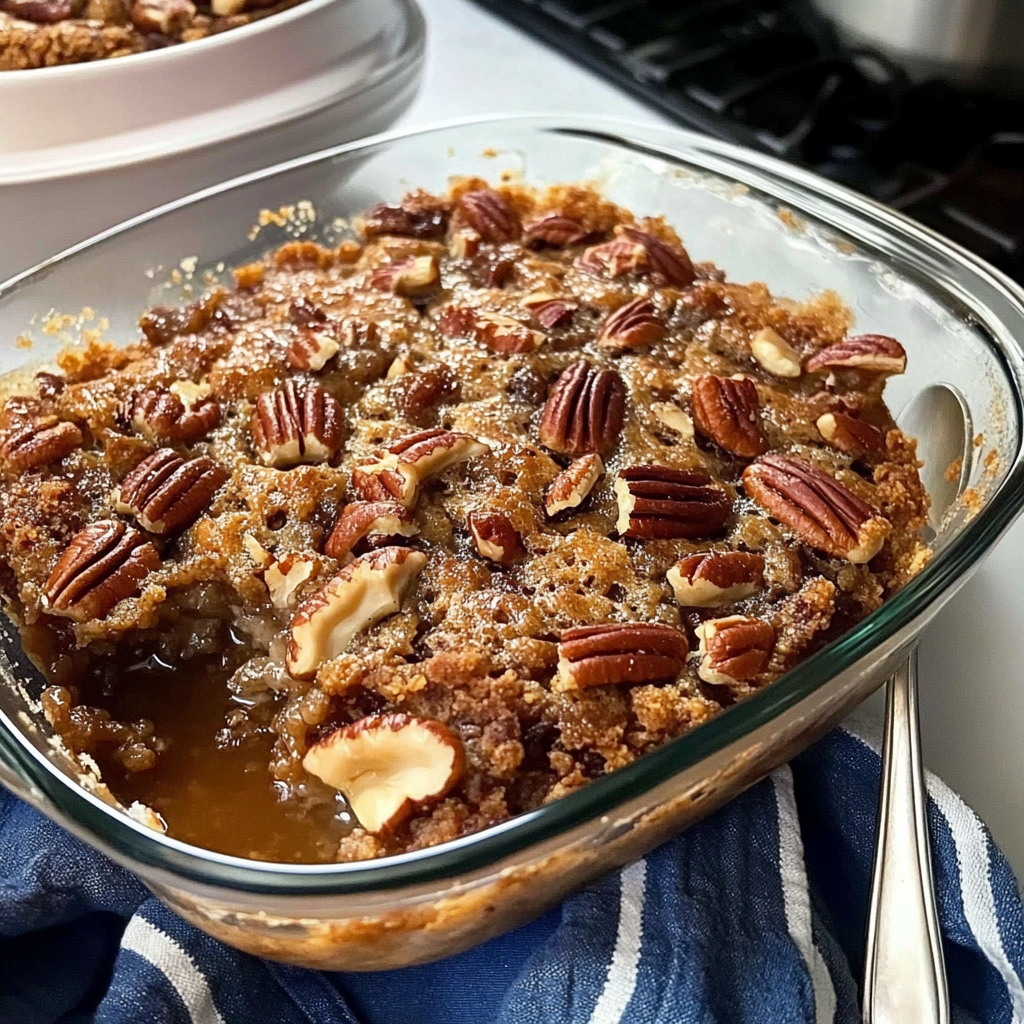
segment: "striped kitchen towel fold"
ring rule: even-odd
[[[818,1024],[859,1021],[857,981],[861,971],[879,775],[878,742],[859,726],[836,730],[773,776],[643,859],[591,885],[531,925],[436,964],[372,975],[320,973],[277,965],[236,952],[191,927],[151,897],[138,881],[7,794],[0,793],[0,1024],[435,1024]],[[929,814],[954,1024],[1024,1024],[1024,910],[1013,873],[976,816],[940,781],[931,777]]]

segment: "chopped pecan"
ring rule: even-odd
[[[505,243],[514,241],[519,238],[522,228],[518,215],[508,202],[498,193],[490,188],[465,192],[457,199],[456,206],[461,220],[480,235],[482,241],[494,243]]]
[[[41,398],[54,399],[60,396],[66,388],[67,384],[66,378],[61,375],[47,371],[38,371],[35,376],[38,392]]]
[[[196,6],[188,0],[135,0],[130,15],[133,25],[142,32],[155,32],[174,39],[180,38],[182,33],[191,25],[196,15]]]
[[[467,516],[467,523],[475,549],[481,556],[504,566],[508,566],[525,554],[521,539],[507,516],[503,513],[495,511],[470,511]]]
[[[406,547],[386,547],[362,556],[346,566],[299,607],[291,621],[289,629],[290,636],[286,651],[286,668],[297,679],[313,678],[321,664],[343,653],[357,633],[399,610],[403,597],[427,562],[427,555]]]
[[[144,529],[157,534],[169,534],[189,526],[207,508],[215,493],[227,481],[228,473],[206,456],[185,460],[172,449],[163,448],[144,459],[123,480],[115,496],[115,508],[122,513],[133,515]]]
[[[297,592],[302,585],[312,578],[318,568],[316,563],[297,554],[290,554],[279,560],[273,560],[264,573],[264,580],[271,598],[272,606],[277,609],[284,609],[295,606],[298,599]]]
[[[341,347],[337,338],[326,332],[305,327],[300,330],[292,341],[286,353],[286,362],[294,369],[318,373],[337,354]]]
[[[317,385],[289,379],[279,389],[259,395],[250,423],[253,445],[264,465],[282,468],[298,464],[323,462],[333,457],[341,447],[344,424],[343,412],[334,397]]]
[[[300,297],[290,304],[288,313],[289,319],[293,324],[302,327],[308,327],[327,322],[328,318],[326,312],[306,297]]]
[[[887,374],[901,374],[905,371],[907,358],[903,347],[895,338],[874,334],[869,334],[847,338],[818,352],[807,361],[806,368],[809,373],[840,368],[852,368]]]
[[[437,313],[438,324],[442,334],[448,338],[466,338],[483,344],[493,351],[502,354],[514,354],[534,351],[545,342],[546,336],[541,332],[533,330],[521,322],[508,316],[465,306],[449,306]]]
[[[438,721],[413,717],[403,712],[365,717],[335,730],[312,746],[303,759],[303,768],[343,794],[361,827],[371,833],[387,832],[399,826],[417,810],[427,809],[445,796],[464,774],[465,756],[461,741],[447,726]]]
[[[0,0],[0,11],[20,19],[38,24],[52,24],[77,17],[84,6],[84,0]]]
[[[693,423],[699,432],[725,450],[742,458],[752,458],[767,451],[768,443],[762,431],[759,420],[759,402],[757,389],[753,381],[745,378],[736,379],[707,374],[696,378],[692,385]]]
[[[865,563],[877,554],[891,530],[891,524],[868,504],[822,470],[800,459],[769,453],[747,467],[742,475],[746,492],[771,515],[793,530],[803,542],[824,553],[856,563]]]
[[[758,554],[731,551],[727,552],[707,552],[684,557],[668,571],[667,578],[680,605],[687,607],[714,607],[743,600],[758,592],[763,586],[764,558]]]
[[[670,402],[655,402],[650,405],[651,411],[662,424],[685,439],[692,439],[694,435],[694,425],[690,416],[674,403]]]
[[[461,390],[461,384],[453,372],[443,365],[418,371],[411,371],[401,375],[401,383],[396,386],[395,400],[398,411],[407,419],[414,421],[419,419],[442,402],[457,400]]]
[[[123,599],[138,594],[141,582],[149,572],[160,567],[160,558],[155,547],[139,532],[119,521],[103,520],[89,524],[74,537],[56,564],[44,588],[42,604],[48,612],[80,621],[104,617]]]
[[[701,658],[697,674],[707,683],[729,686],[751,683],[766,668],[775,643],[775,633],[773,627],[765,621],[740,615],[708,620],[701,623],[696,630]]]
[[[440,282],[439,267],[436,257],[428,255],[410,257],[395,262],[383,264],[373,269],[370,274],[369,283],[375,290],[386,291],[410,298],[421,297],[430,293]]]
[[[418,533],[412,511],[392,501],[362,501],[347,504],[338,517],[325,545],[325,553],[330,557],[340,560],[344,559],[362,539],[367,539],[372,545],[382,538],[398,535],[408,537]]]
[[[20,473],[46,465],[64,458],[82,444],[83,436],[80,429],[72,423],[58,420],[57,416],[47,416],[16,428],[6,434],[0,444],[0,461],[7,470]]]
[[[444,238],[447,228],[450,207],[445,200],[420,190],[406,195],[398,206],[379,204],[368,213],[363,224],[363,231],[367,236],[392,235],[404,236],[427,240],[438,240]]]
[[[544,445],[553,451],[574,456],[592,453],[607,454],[615,447],[622,429],[625,410],[625,387],[619,375],[614,370],[599,370],[584,359],[567,367],[556,381],[542,413],[539,429],[539,438]]]
[[[627,303],[607,316],[599,330],[597,340],[602,347],[615,351],[627,350],[654,343],[666,337],[666,328],[657,315],[653,305],[647,298],[639,297]]]
[[[527,226],[525,231],[524,242],[528,247],[538,249],[546,247],[563,248],[584,242],[589,234],[583,224],[571,217],[556,214],[547,216]]]
[[[527,296],[522,300],[522,304],[545,329],[552,329],[556,327],[569,326],[572,322],[577,308],[577,304],[555,296],[546,292],[536,292]]]
[[[786,378],[795,378],[800,376],[802,371],[799,353],[775,331],[770,327],[765,327],[756,332],[750,342],[752,356],[763,369],[775,376]]]
[[[223,288],[215,288],[211,292],[194,302],[180,308],[164,307],[153,307],[140,317],[139,326],[148,340],[155,345],[161,345],[171,341],[176,337],[195,334],[207,327],[214,318],[227,294]]]
[[[363,461],[353,470],[352,484],[366,501],[397,501],[407,509],[416,505],[422,483],[452,466],[491,451],[489,447],[468,434],[439,429],[429,429],[402,438],[388,448]]]
[[[545,499],[545,509],[548,516],[554,516],[567,509],[577,507],[582,504],[604,472],[604,465],[600,455],[591,452],[576,459],[552,481]]]
[[[667,244],[653,235],[633,227],[620,225],[616,229],[616,234],[635,244],[641,244],[646,251],[650,277],[655,284],[682,287],[692,284],[696,276],[692,262],[684,249]]]
[[[183,381],[173,384],[170,390],[148,389],[132,393],[122,402],[117,415],[118,424],[124,429],[131,429],[148,440],[159,443],[191,444],[203,438],[221,422],[221,403],[208,395],[208,387]]]
[[[638,274],[646,273],[649,268],[648,254],[645,245],[621,237],[587,248],[578,258],[576,263],[579,268],[593,275],[616,278],[629,273]]]
[[[558,649],[559,657],[557,674],[552,683],[552,689],[560,692],[581,689],[591,686],[625,683],[633,684],[658,680],[674,679],[684,668],[688,651],[687,639],[681,631],[668,625],[652,623],[610,623],[573,628],[562,632]]]
[[[886,442],[884,434],[875,426],[857,417],[840,410],[835,410],[820,416],[816,422],[817,429],[825,441],[838,450],[858,458],[883,455],[886,450]]]
[[[621,470],[615,484],[619,513],[616,529],[621,536],[644,539],[696,538],[709,536],[721,530],[731,510],[731,501],[722,489],[710,485],[710,477],[701,470],[684,471],[657,466],[637,466]]]

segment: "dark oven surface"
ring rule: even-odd
[[[826,22],[799,0],[476,0],[480,5],[544,41],[684,125],[752,147],[810,169],[897,208],[969,248],[1020,281],[1024,281],[1024,104],[972,93],[938,82],[912,82],[895,63],[877,53],[843,47]]]

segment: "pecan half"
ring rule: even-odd
[[[588,248],[576,259],[576,266],[592,275],[616,278],[629,273],[638,274],[646,273],[650,267],[646,247],[642,244],[620,237]]]
[[[398,206],[379,204],[368,213],[363,224],[363,231],[366,236],[395,235],[427,240],[440,240],[446,235],[450,207],[446,201],[421,190],[405,195]]]
[[[399,535],[409,537],[419,532],[412,512],[393,501],[362,501],[348,504],[342,510],[325,545],[325,553],[330,557],[340,560],[344,559],[362,539],[367,539],[372,544],[382,538]]]
[[[453,372],[445,366],[437,366],[418,371],[414,371],[401,374],[401,383],[396,386],[395,401],[398,410],[406,419],[417,421],[441,402],[457,400],[461,390],[460,382]]]
[[[667,332],[664,325],[657,315],[653,304],[647,299],[640,297],[627,303],[607,316],[602,324],[597,336],[598,345],[614,351],[623,351],[654,343],[664,338]]]
[[[756,362],[765,370],[772,375],[784,378],[795,378],[800,376],[802,371],[799,353],[775,331],[770,327],[765,327],[756,332],[750,341],[751,353]]]
[[[615,484],[619,513],[616,528],[621,536],[644,539],[696,538],[709,536],[721,530],[731,510],[731,501],[723,490],[710,485],[710,477],[702,471],[684,471],[657,466],[637,466],[621,470]]]
[[[114,499],[116,511],[135,516],[140,525],[150,532],[158,534],[172,533],[191,525],[208,506],[214,494],[227,481],[228,473],[206,456],[185,460],[172,449],[163,448],[144,459],[122,481]]]
[[[773,627],[765,621],[740,615],[703,621],[696,629],[701,659],[697,674],[707,683],[730,686],[752,682],[766,668],[775,643],[775,633]]]
[[[650,277],[655,284],[682,287],[692,284],[696,275],[688,253],[680,247],[672,246],[653,235],[631,226],[617,226],[616,233],[632,243],[642,245],[646,251]]]
[[[521,322],[508,316],[465,306],[449,306],[439,312],[437,319],[442,334],[448,338],[465,338],[484,344],[493,351],[502,354],[524,353],[534,351],[545,342],[546,336],[541,332],[533,330]]]
[[[467,524],[475,548],[481,556],[504,566],[508,566],[526,553],[521,540],[509,518],[504,513],[493,511],[470,511],[467,516]]]
[[[76,449],[83,441],[81,430],[75,425],[66,421],[59,421],[56,416],[47,416],[15,429],[6,434],[0,444],[0,459],[5,469],[18,473],[25,472],[60,460]]]
[[[44,588],[42,602],[48,612],[78,621],[104,617],[123,599],[137,594],[146,575],[160,566],[160,557],[155,547],[139,532],[119,521],[104,520],[91,523],[74,537],[56,564]]]
[[[416,811],[427,809],[445,796],[463,776],[465,764],[465,754],[460,739],[443,723],[399,713],[366,717],[337,729],[311,747],[303,759],[303,768],[343,794],[362,829],[372,833],[387,832],[402,824]]]
[[[891,524],[873,508],[823,471],[800,459],[769,453],[747,467],[743,474],[743,484],[748,494],[772,516],[793,530],[801,540],[819,551],[857,563],[866,563],[877,554],[891,530]]]
[[[440,282],[439,266],[436,257],[427,255],[410,257],[392,263],[382,264],[371,271],[369,279],[370,286],[379,291],[389,291],[397,295],[410,298],[421,297],[431,292]]]
[[[286,669],[296,679],[313,678],[321,664],[343,653],[357,633],[399,610],[403,597],[427,562],[426,554],[404,547],[386,547],[359,557],[344,568],[298,608],[289,625],[289,640],[286,650]]]
[[[589,234],[583,224],[571,217],[556,214],[547,216],[529,225],[525,230],[524,243],[529,247],[537,249],[546,247],[563,248],[581,243],[587,239]]]
[[[515,241],[521,234],[522,226],[518,215],[509,203],[498,193],[491,189],[482,189],[463,193],[456,202],[456,207],[462,221],[479,234],[483,241],[495,243],[505,243]]]
[[[674,679],[685,666],[688,649],[686,637],[681,631],[668,625],[651,623],[611,623],[573,628],[562,632],[558,648],[559,658],[557,674],[552,682],[552,689],[559,692],[581,689],[592,686],[624,683],[633,684],[658,680]]]
[[[816,422],[817,429],[825,441],[838,450],[858,458],[884,455],[886,448],[885,436],[877,427],[843,411],[837,410],[822,415]]]
[[[290,379],[277,389],[259,396],[250,424],[253,445],[264,465],[280,468],[306,463],[324,462],[334,456],[341,447],[344,424],[343,412],[334,397],[317,385],[301,383]]]
[[[757,389],[753,381],[745,378],[736,379],[707,374],[696,378],[692,385],[693,424],[701,434],[727,451],[742,458],[752,458],[767,451],[768,443],[762,431],[759,420],[759,402]]]
[[[564,470],[557,475],[550,485],[545,500],[545,508],[547,515],[552,517],[569,508],[575,508],[582,504],[604,472],[604,465],[600,455],[593,453],[578,457]]]
[[[840,368],[852,368],[887,374],[901,374],[905,371],[907,358],[903,347],[895,338],[874,334],[869,334],[847,338],[818,352],[807,361],[806,368],[809,373]]]
[[[625,387],[619,375],[613,370],[599,370],[583,359],[570,366],[559,376],[545,405],[539,427],[539,438],[544,445],[555,452],[575,456],[591,453],[607,454],[615,447],[622,429],[625,410]]]
[[[467,434],[437,428],[422,431],[402,438],[386,449],[363,461],[353,470],[352,485],[366,501],[397,501],[407,509],[416,504],[422,484],[430,477],[439,474],[450,467],[491,451],[489,447]]]
[[[685,607],[714,607],[743,600],[758,592],[763,586],[764,558],[757,554],[736,551],[732,552],[707,552],[684,557],[667,571],[667,580],[672,587],[679,604]]]
[[[118,424],[125,429],[131,429],[148,440],[157,443],[191,444],[203,438],[221,422],[221,406],[217,400],[208,396],[208,388],[188,382],[176,382],[170,390],[147,389],[133,393],[122,402],[117,415]]]
[[[577,304],[555,296],[546,292],[536,292],[528,295],[522,300],[522,305],[529,310],[536,320],[546,329],[571,325],[577,308]]]

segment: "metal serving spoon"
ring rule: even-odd
[[[917,695],[917,647],[915,642],[905,662],[888,682],[881,773],[880,803],[867,939],[863,1001],[863,1024],[948,1024],[949,1012],[947,987],[930,858],[926,792],[921,757]],[[917,438],[922,481],[931,498],[929,526],[937,532],[944,517],[965,486],[969,475],[971,434],[969,410],[957,389],[938,383],[923,390],[903,410],[897,422],[907,436]],[[962,460],[959,476],[949,480],[949,468],[959,456]]]

